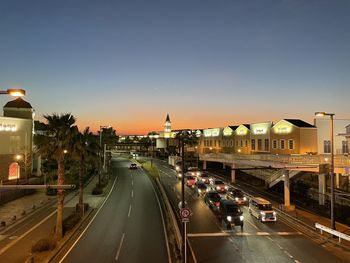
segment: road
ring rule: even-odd
[[[244,218],[245,225],[242,233],[239,227],[235,229],[227,231],[222,229],[213,213],[204,203],[201,198],[196,197],[192,189],[187,187],[185,192],[186,200],[193,214],[188,225],[188,238],[197,262],[250,262],[288,263],[293,262],[313,263],[330,262],[335,263],[346,262],[350,262],[350,259],[330,251],[322,244],[317,243],[310,239],[306,236],[280,221],[275,222],[261,223],[250,215],[246,206],[244,209]],[[181,191],[181,183],[175,176],[175,171],[168,166],[165,162],[157,160],[156,164],[160,170],[161,180],[165,188],[170,201],[175,205],[180,201]]]
[[[159,206],[152,184],[150,180],[141,169],[133,170],[128,169],[130,162],[124,159],[116,159],[113,161],[112,178],[114,184],[108,197],[99,210],[91,223],[84,231],[75,244],[60,262],[70,263],[71,262],[129,262],[168,262],[168,251],[162,218]]]

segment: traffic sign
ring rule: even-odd
[[[190,209],[188,208],[183,208],[180,210],[180,214],[182,221],[183,222],[187,222],[189,221],[189,217],[192,216],[192,213]]]

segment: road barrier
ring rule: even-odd
[[[323,234],[323,230],[324,231],[331,234],[331,235],[339,237],[338,238],[338,241],[340,244],[341,240],[342,239],[346,239],[344,240],[350,241],[350,236],[345,234],[345,233],[340,232],[325,226],[318,223],[315,223],[315,227],[316,229],[320,229],[321,234]]]

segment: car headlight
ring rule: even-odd
[[[247,201],[247,198],[245,197],[242,198],[244,199],[242,200]]]
[[[225,189],[228,190],[228,186],[225,185]]]
[[[237,197],[235,197],[235,201],[238,201],[240,199]]]
[[[260,212],[261,215],[265,216],[265,212]]]
[[[198,192],[201,193],[202,192],[201,189],[198,189]]]
[[[230,223],[232,221],[232,217],[231,216],[227,216],[227,219]]]
[[[220,190],[220,187],[218,186],[215,188],[218,190]]]
[[[177,165],[176,170],[177,171],[181,170],[180,169]]]
[[[191,175],[194,176],[195,175],[192,171]]]
[[[276,212],[274,210],[273,215],[276,216]]]
[[[181,179],[182,175],[182,174],[178,174],[178,175]]]
[[[197,176],[200,176],[200,172],[197,172]]]
[[[244,216],[242,215],[239,217],[240,221],[243,221],[244,220]]]

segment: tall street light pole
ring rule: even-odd
[[[331,212],[330,210],[331,218],[331,228],[335,230],[336,229],[334,213],[335,202],[334,179],[334,115],[336,115],[332,113],[320,112],[316,112],[315,115],[320,117],[325,116],[330,116],[330,129],[331,149],[331,165],[330,169],[331,189],[331,208],[330,206]]]
[[[98,180],[100,186],[101,184],[101,175],[102,163],[101,159],[102,153],[102,135],[103,129],[108,128],[110,128],[110,126],[107,126],[103,125],[101,126],[100,127],[100,132],[99,136],[100,134],[99,143],[99,179],[98,177],[99,181]]]
[[[26,93],[27,92],[23,89],[9,89],[5,90],[0,90],[0,95],[8,95],[16,97],[21,97],[25,95]]]

